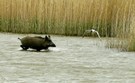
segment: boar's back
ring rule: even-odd
[[[38,47],[42,47],[44,43],[44,39],[41,38],[31,37],[28,36],[21,39],[21,41],[22,45],[28,47],[34,48]]]

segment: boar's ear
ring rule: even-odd
[[[50,34],[49,36],[48,34],[48,38],[51,38]]]
[[[48,39],[47,35],[46,37],[45,35],[45,40]]]

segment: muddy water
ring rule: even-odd
[[[93,38],[70,37],[58,36],[52,36],[52,38],[53,42],[58,46],[55,48],[49,48],[49,50],[42,50],[41,52],[37,52],[34,50],[30,49],[27,51],[22,51],[20,47],[19,48],[20,42],[17,38],[20,37],[20,38],[26,36],[26,33],[25,35],[15,34],[10,34],[0,33],[0,83],[135,83],[135,53],[127,52],[121,52],[114,49],[109,49],[105,48],[105,43],[104,39],[100,41],[99,39]]]

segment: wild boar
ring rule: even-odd
[[[31,36],[27,36],[23,38],[22,39],[18,38],[21,42],[23,44],[19,46],[22,47],[23,50],[26,50],[30,48],[35,49],[38,51],[42,50],[43,49],[48,49],[48,47],[56,47],[56,46],[52,41],[50,36],[45,36],[45,38],[44,38],[40,36],[30,37]]]
[[[44,39],[44,37],[38,36],[34,36],[35,38],[39,38]],[[50,38],[49,35],[48,37]]]

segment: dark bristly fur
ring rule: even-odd
[[[21,42],[23,44],[19,46],[23,48],[23,50],[27,50],[28,48],[37,49],[35,50],[39,51],[43,49],[48,49],[48,47],[56,47],[56,46],[52,41],[50,38],[50,36],[45,36],[45,38],[44,38],[40,36],[30,37],[31,36],[27,36],[23,38],[22,39],[18,38]]]

